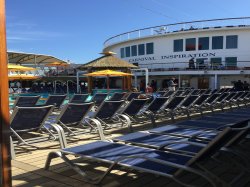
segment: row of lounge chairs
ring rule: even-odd
[[[91,143],[63,149],[49,154],[45,165],[45,169],[49,169],[52,159],[59,157],[63,159],[68,165],[78,173],[87,181],[91,183],[99,183],[112,171],[115,166],[119,166],[167,177],[172,179],[182,186],[194,186],[185,182],[179,178],[184,172],[192,173],[204,179],[212,186],[222,186],[226,183],[201,165],[204,160],[211,159],[221,152],[225,152],[228,154],[234,154],[231,148],[244,139],[249,132],[250,108],[238,108],[226,112],[222,112],[201,117],[194,120],[188,120],[152,129],[148,131],[136,132],[107,141],[98,141]],[[110,165],[105,173],[97,178],[89,177],[86,172],[81,169],[77,164],[69,159],[67,155],[73,155],[88,160],[92,160],[100,162],[109,163]],[[238,173],[240,174],[231,180],[228,186],[233,186],[236,181],[242,173]],[[247,171],[243,166],[243,173]],[[237,163],[242,166],[241,163]]]
[[[127,103],[123,100],[119,100],[113,99],[102,102],[99,107],[95,102],[79,103],[81,102],[72,103],[73,99],[59,111],[61,112],[52,118],[52,112],[55,107],[59,108],[66,96],[50,96],[45,105],[55,102],[55,106],[49,105],[45,106],[27,107],[15,107],[12,117],[11,124],[11,130],[18,139],[17,144],[21,145],[24,144],[28,145],[27,141],[23,140],[18,133],[20,133],[38,130],[49,134],[48,138],[51,139],[59,140],[62,148],[67,145],[64,131],[70,137],[78,135],[83,132],[78,130],[79,128],[90,127],[91,132],[97,132],[101,139],[104,139],[104,134],[103,129],[109,128],[114,126],[114,124],[119,127],[123,126],[127,126],[131,132],[133,130],[132,125],[135,123],[150,121],[154,127],[156,126],[155,119],[163,119],[170,118],[174,121],[176,117],[185,115],[190,118],[190,114],[199,112],[202,116],[204,111],[211,110],[212,113],[218,106],[222,110],[227,107],[231,108],[242,104],[246,105],[249,101],[249,92],[216,92],[207,94],[207,90],[202,92],[200,90],[200,95],[191,95],[195,90],[189,90],[189,94],[186,90],[179,90],[175,92],[168,91],[162,94],[164,97],[156,97],[153,101],[149,103],[149,99],[133,99]],[[93,115],[89,116],[90,111],[93,110],[94,105],[97,111],[92,111]],[[138,96],[140,93],[133,93],[128,96]],[[76,95],[75,97],[79,102],[79,97],[83,95]],[[38,97],[30,97],[33,102]],[[40,116],[40,118],[34,118],[34,116]],[[100,98],[104,98],[102,93]],[[50,98],[56,98],[51,101]],[[33,139],[29,142],[33,143]]]

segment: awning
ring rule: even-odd
[[[66,61],[59,59],[50,55],[36,54],[29,53],[15,52],[7,52],[8,54],[8,61],[9,63],[18,64],[27,64],[42,65],[54,62],[68,63]]]

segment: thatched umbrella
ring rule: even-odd
[[[131,73],[131,70],[129,69],[137,68],[139,68],[138,67],[123,60],[113,55],[116,53],[110,52],[104,52],[106,53],[101,53],[105,55],[101,57],[91,61],[83,65],[78,67],[77,69],[82,70],[88,70],[88,73],[90,73],[93,71],[106,69],[117,70],[122,70],[126,72],[127,73]],[[124,85],[126,85],[127,89],[130,89],[131,83],[131,76],[126,76],[124,81]],[[88,92],[91,92],[92,90],[92,78],[90,77],[88,77]]]

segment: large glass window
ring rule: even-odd
[[[196,38],[190,38],[186,39],[186,51],[192,51],[196,50]]]
[[[139,44],[138,47],[138,55],[145,55],[145,44]]]
[[[212,58],[210,59],[211,63],[211,68],[214,69],[221,69],[222,65],[222,58],[218,57],[214,57],[216,58]]]
[[[208,50],[209,48],[209,37],[202,37],[198,39],[198,49],[201,50]]]
[[[223,49],[223,36],[213,36],[212,39],[212,49]]]
[[[225,60],[225,66],[228,68],[237,67],[237,57],[226,57]]]
[[[146,46],[146,54],[153,54],[154,52],[154,44],[152,43],[147,43]]]
[[[177,39],[179,40],[174,40],[174,52],[179,52],[183,51],[183,39]]]
[[[226,49],[234,49],[238,47],[238,36],[236,35],[228,35],[230,36],[226,36]]]
[[[125,50],[126,57],[130,57],[130,47],[126,47]]]
[[[132,47],[131,45],[131,56],[137,56],[137,45],[133,45]]]
[[[204,69],[205,68],[205,64],[204,61],[208,59],[206,58],[197,58],[196,61],[196,68],[199,69]]]
[[[125,56],[125,49],[124,48],[120,48],[120,52],[121,58],[124,58]]]

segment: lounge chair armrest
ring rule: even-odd
[[[165,144],[160,146],[158,149],[158,150],[162,150],[166,147],[177,144],[189,144],[194,146],[203,147],[205,146],[205,144],[194,142],[193,142],[186,140],[187,141],[181,140],[183,141],[170,141]]]
[[[84,120],[86,120],[86,119],[92,122],[96,125],[99,135],[99,136],[101,140],[105,140],[105,138],[102,126],[100,121],[96,119],[87,117],[86,116]]]
[[[51,129],[55,130],[57,133],[60,144],[60,145],[62,149],[67,147],[67,143],[65,134],[63,129],[60,125],[53,123],[46,123],[46,126],[44,126],[44,129],[54,136],[51,131]],[[48,127],[49,125],[49,129]]]
[[[116,116],[118,116],[120,118],[125,120],[126,122],[126,124],[131,132],[134,130],[132,130],[131,119],[129,118],[130,117],[124,114],[116,114]]]

